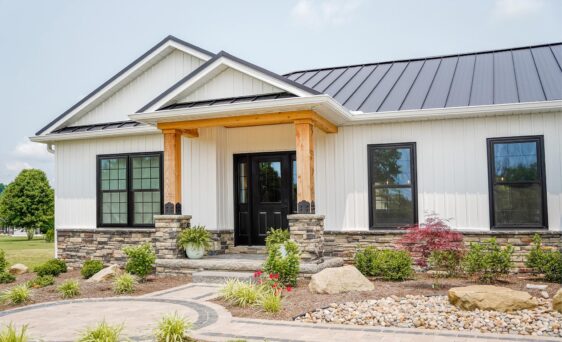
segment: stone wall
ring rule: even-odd
[[[367,246],[371,246],[382,249],[392,249],[397,247],[397,242],[406,231],[324,231],[324,255],[342,257],[348,263],[352,263],[356,250],[359,246],[363,248]],[[562,232],[544,231],[498,231],[494,232],[463,232],[464,237],[464,241],[467,246],[472,242],[480,242],[495,236],[499,245],[511,244],[514,248],[514,253],[512,259],[514,263],[514,271],[519,272],[526,272],[530,271],[524,265],[525,257],[532,245],[532,239],[535,233],[541,235],[543,246],[546,246],[562,250]]]
[[[210,230],[212,237],[212,246],[208,253],[208,254],[213,255],[229,253],[234,245],[234,230]]]
[[[124,264],[126,257],[122,251],[125,246],[135,246],[149,241],[155,250],[158,259],[175,259],[182,256],[182,252],[176,245],[176,238],[181,230],[189,227],[191,216],[185,215],[157,215],[155,219],[155,228],[108,228],[86,229],[57,229],[56,233],[58,257],[66,261],[70,268],[79,268],[86,259],[98,259],[108,263]]]
[[[308,214],[295,214],[287,216],[288,220],[291,239],[295,241],[299,245],[301,252],[301,259],[306,261],[313,260],[322,259],[324,255],[324,215]]]

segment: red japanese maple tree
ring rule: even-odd
[[[407,227],[407,232],[398,242],[399,247],[409,251],[418,266],[426,267],[428,258],[433,251],[449,251],[462,253],[464,249],[463,238],[462,234],[451,229],[447,221],[441,218],[436,214],[432,213],[426,217],[425,222]]]

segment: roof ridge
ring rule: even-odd
[[[550,43],[546,43],[534,45],[530,45],[507,48],[477,51],[457,53],[420,57],[410,58],[391,60],[387,60],[376,62],[361,63],[355,64],[326,67],[295,70],[281,75],[285,77],[298,73],[302,73],[326,70],[332,70],[344,68],[376,65],[403,62],[409,62],[423,60],[457,57],[471,55],[475,55],[509,51],[545,47],[549,47],[557,45],[562,45],[562,42],[554,42]]]

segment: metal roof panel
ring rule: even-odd
[[[475,55],[460,56],[459,58],[451,85],[447,101],[445,106],[450,107],[466,106],[469,104],[475,60]]]
[[[441,60],[441,62],[438,68],[422,108],[441,108],[445,106],[449,91],[456,67],[458,59],[458,57],[449,57]]]
[[[557,100],[562,99],[562,71],[552,51],[549,47],[542,47],[533,49],[532,51],[538,72],[547,100]]]
[[[381,111],[395,111],[399,110],[406,97],[408,93],[412,87],[425,61],[414,61],[409,63],[404,71],[378,110]]]

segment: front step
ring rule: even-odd
[[[192,282],[197,283],[204,283],[221,284],[225,283],[229,279],[236,279],[242,281],[251,281],[253,278],[253,272],[239,272],[217,271],[200,271],[192,273]]]

